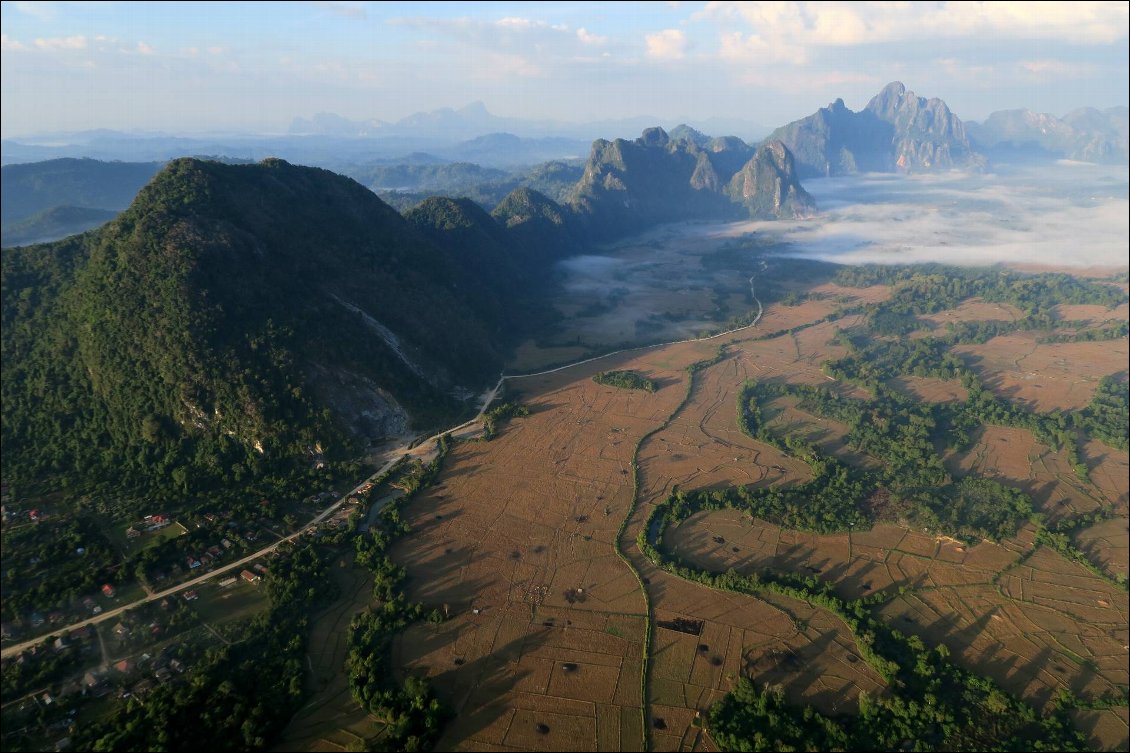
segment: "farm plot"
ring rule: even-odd
[[[1066,515],[1093,512],[1106,502],[1099,490],[1078,478],[1064,451],[1054,451],[1036,440],[1030,431],[1024,429],[987,425],[971,433],[971,447],[964,452],[949,454],[945,461],[948,470],[958,478],[970,474],[993,479],[1022,490],[1030,496],[1036,509],[1047,515],[1049,520],[1054,522]]]
[[[507,385],[530,410],[529,416],[511,421],[494,441],[455,444],[436,483],[402,511],[413,532],[394,546],[391,556],[408,570],[407,598],[445,609],[452,617],[441,626],[415,625],[397,643],[397,665],[432,677],[438,694],[450,701],[458,714],[446,729],[439,748],[491,747],[592,750],[612,745],[628,750],[642,747],[641,685],[644,602],[636,578],[615,553],[615,535],[632,502],[631,462],[639,437],[661,423],[683,397],[683,367],[712,353],[717,345],[689,344],[665,349],[627,354],[545,376],[519,380]],[[657,382],[655,394],[594,384],[593,372],[628,367]]]
[[[855,709],[861,689],[873,694],[883,691],[882,681],[861,658],[848,628],[831,614],[798,601],[770,593],[758,599],[717,591],[671,576],[645,561],[641,569],[652,598],[654,621],[649,696],[651,736],[655,750],[691,750],[708,743],[699,734],[698,724],[708,708],[730,690],[738,677],[747,676],[760,683],[780,684],[792,701],[812,703],[829,714]]]
[[[968,397],[968,392],[957,379],[945,380],[933,377],[902,376],[887,381],[888,385],[902,394],[925,403],[941,403],[964,402]]]
[[[1037,344],[1038,333],[1022,332],[993,338],[984,344],[955,346],[954,350],[976,371],[987,387],[1000,397],[1022,404],[1030,410],[1044,412],[1056,409],[1077,410],[1086,406],[1093,398],[1099,378],[1126,370],[1129,352],[1127,339],[1099,342]]]
[[[1125,515],[1130,509],[1130,454],[1123,450],[1116,450],[1097,440],[1092,440],[1081,446],[1081,454],[1088,468],[1090,478],[1108,503],[1114,506],[1117,513]]]
[[[957,307],[930,314],[919,316],[920,320],[926,323],[930,334],[944,334],[947,324],[974,321],[994,321],[1015,322],[1023,317],[1023,312],[1012,304],[991,302],[978,298],[970,298],[960,303]]]
[[[993,678],[1005,688],[1039,705],[1050,701],[1059,688],[1066,688],[1085,698],[1097,697],[1127,683],[1127,594],[1043,546],[1022,563],[1004,572],[997,583],[921,588],[896,597],[878,611],[881,616],[907,633],[918,634],[930,644],[945,643],[960,664]]]
[[[999,544],[985,542],[969,548],[957,542],[892,525],[879,525],[869,531],[824,535],[785,531],[730,510],[697,514],[666,532],[665,543],[675,553],[697,566],[719,572],[732,567],[743,573],[769,567],[827,580],[847,599],[885,590],[893,598],[878,611],[887,622],[932,644],[945,643],[964,666],[994,678],[1008,689],[1041,704],[1049,700],[1058,687],[1066,687],[1085,697],[1094,697],[1127,681],[1126,655],[1127,595],[1122,591],[1047,548],[1040,548],[1021,562],[1035,543],[1031,529],[1017,539]]]
[[[407,671],[431,677],[439,695],[461,713],[447,727],[438,749],[488,748],[496,746],[524,749],[580,750],[635,749],[640,748],[640,691],[642,616],[546,607],[534,609],[516,606],[461,616],[442,625],[414,625],[398,640],[393,660]]]
[[[878,469],[882,464],[871,456],[851,449],[847,446],[846,437],[850,430],[848,426],[837,421],[812,414],[798,407],[799,398],[785,396],[769,401],[761,406],[762,418],[776,435],[798,437],[819,448],[822,452],[857,468]]]
[[[1093,749],[1107,751],[1124,751],[1130,748],[1130,735],[1128,733],[1130,710],[1124,706],[1102,711],[1078,711],[1073,714],[1073,720],[1079,729],[1088,735],[1088,741]]]
[[[669,549],[699,567],[719,572],[732,568],[745,574],[768,568],[819,578],[834,585],[841,597],[853,599],[881,592],[893,593],[900,588],[929,588],[991,582],[996,573],[1019,560],[1021,545],[984,543],[969,547],[956,541],[890,524],[880,524],[869,530],[825,535],[784,529],[730,509],[696,513],[679,525],[668,528],[664,542]]]
[[[1108,322],[1125,321],[1130,318],[1130,304],[1124,303],[1114,308],[1109,308],[1099,305],[1082,305],[1062,304],[1055,307],[1055,313],[1060,320],[1067,321],[1086,321],[1093,325],[1098,325]],[[1122,284],[1121,288],[1125,291],[1126,286]]]
[[[1128,546],[1130,546],[1130,534],[1126,517],[1123,516],[1107,520],[1083,529],[1074,535],[1075,545],[1086,554],[1089,560],[1103,569],[1110,577],[1126,579],[1129,570],[1128,563]]]
[[[626,548],[642,574],[651,599],[655,618],[649,703],[652,742],[657,750],[693,750],[711,744],[698,727],[701,713],[731,688],[735,679],[744,673],[762,681],[782,684],[792,698],[816,704],[830,711],[851,708],[860,689],[879,690],[881,681],[858,655],[847,627],[830,615],[785,597],[750,598],[714,591],[656,570],[630,543]],[[645,440],[639,451],[640,503],[624,534],[634,539],[652,506],[665,498],[673,484],[696,489],[736,483],[795,483],[810,478],[806,465],[742,434],[736,423],[736,400],[742,381],[752,375],[752,366],[813,381],[826,381],[818,367],[806,363],[795,339],[790,335],[765,341],[735,343],[737,354],[698,373],[692,399],[666,427]],[[831,326],[813,339],[822,345],[831,337]]]

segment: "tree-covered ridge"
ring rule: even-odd
[[[432,484],[439,473],[452,440],[445,434],[437,440],[437,456],[427,464],[419,462],[403,470],[396,484],[405,490],[405,495],[389,503],[381,512],[375,527],[354,537],[357,564],[371,572],[374,578],[373,594],[374,604],[356,615],[350,623],[348,638],[349,651],[345,667],[351,692],[364,709],[381,719],[388,726],[376,750],[429,750],[438,738],[449,711],[434,695],[427,679],[410,676],[399,682],[392,657],[392,643],[396,634],[425,617],[425,606],[407,601],[403,587],[408,576],[406,569],[395,564],[389,555],[389,549],[396,540],[410,532],[410,528],[401,516],[401,510],[420,492]],[[426,617],[433,622],[443,622],[447,617],[446,609],[436,605]]]
[[[83,232],[101,226],[117,215],[117,211],[66,206],[56,206],[3,226],[2,230],[4,246],[16,246],[47,242]]]
[[[642,390],[650,393],[655,391],[656,385],[654,381],[645,377],[637,372],[629,370],[600,371],[591,379],[598,384],[631,390]]]
[[[1090,405],[1083,411],[1081,424],[1088,429],[1092,435],[1111,446],[1123,450],[1130,449],[1128,441],[1128,422],[1127,417],[1130,412],[1130,385],[1124,380],[1118,380],[1108,376],[1100,380],[1098,387]]]
[[[1128,297],[1117,287],[1060,273],[1027,274],[999,267],[961,268],[930,264],[907,267],[868,265],[844,268],[834,276],[836,283],[851,287],[863,287],[880,284],[894,286],[894,291],[889,299],[872,307],[868,314],[869,332],[880,335],[904,335],[921,328],[923,324],[915,317],[952,308],[971,298],[1013,305],[1023,313],[1017,322],[958,322],[949,328],[956,341],[983,342],[997,335],[1019,330],[1049,329],[1059,325],[1054,308],[1062,304],[1095,304],[1112,308],[1126,301]]]
[[[127,162],[111,162],[89,159],[62,158],[33,163],[5,165],[0,171],[0,223],[4,224],[6,236],[10,225],[56,207],[65,207],[103,210],[117,212],[128,207],[138,192],[163,166],[158,162],[133,163]]]
[[[242,167],[186,159],[174,161],[140,193],[131,208],[101,230],[56,244],[5,250],[2,259],[3,315],[3,471],[6,481],[25,483],[49,479],[70,489],[137,489],[172,494],[239,488],[254,479],[287,477],[311,465],[314,454],[343,458],[353,440],[315,395],[324,380],[350,376],[388,391],[421,422],[438,421],[460,409],[448,392],[456,380],[473,384],[496,373],[499,361],[488,290],[471,296],[461,288],[458,263],[360,185],[324,170],[294,167],[277,159]],[[366,314],[397,337],[393,344],[345,302]]]

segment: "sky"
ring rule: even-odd
[[[534,3],[352,2],[240,3],[1,2],[0,7],[0,135],[6,137],[101,128],[174,133],[235,132],[282,133],[294,118],[330,111],[351,119],[393,121],[413,113],[481,101],[495,115],[576,122],[649,115],[667,120],[737,118],[770,128],[807,115],[838,97],[857,110],[888,81],[900,80],[919,95],[940,97],[964,120],[979,120],[996,110],[1023,107],[1060,116],[1080,106],[1125,106],[1128,99],[1128,3],[822,2],[683,2],[599,3],[550,1]]]

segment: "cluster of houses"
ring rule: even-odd
[[[126,532],[127,538],[133,539],[139,537],[144,533],[151,533],[170,525],[174,522],[171,517],[161,514],[143,516],[143,520],[127,527]]]
[[[225,538],[220,544],[211,546],[203,553],[187,555],[185,559],[187,567],[191,570],[210,565],[223,557],[225,549],[230,549],[233,545],[231,541]]]
[[[118,689],[120,697],[143,696],[154,689],[159,684],[164,684],[186,671],[187,667],[180,659],[172,657],[167,649],[154,656],[144,653],[136,658],[127,658],[114,663],[108,670],[94,669],[86,672],[80,681],[69,683],[60,690],[61,695],[76,692],[75,685],[79,686],[77,690],[96,698],[104,697]]]
[[[59,654],[70,649],[76,648],[93,651],[96,647],[93,641],[95,634],[94,628],[88,625],[72,629],[65,635],[60,634],[51,639],[47,639],[42,643],[33,646],[22,652],[13,658],[5,659],[3,664],[6,668],[10,662],[18,666],[37,659],[45,651]]]
[[[47,517],[46,513],[38,508],[34,508],[26,511],[11,508],[7,503],[0,505],[0,519],[5,525],[19,522],[25,519],[31,522],[39,522],[43,520]]]
[[[329,501],[338,498],[338,493],[334,490],[329,490],[306,497],[303,501],[320,507],[321,506]]]

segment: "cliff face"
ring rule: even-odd
[[[939,98],[927,99],[918,96],[899,82],[892,82],[877,94],[861,112],[853,112],[839,99],[812,115],[777,129],[769,139],[781,141],[795,155],[800,178],[872,172],[916,171],[921,170],[982,167],[986,161],[970,147],[963,124]]]
[[[796,172],[792,155],[781,141],[771,141],[760,147],[754,157],[739,171],[732,178],[727,188],[732,199],[746,207],[751,218],[763,219],[786,218],[801,218],[811,216],[815,210],[815,202],[800,184]]]
[[[869,102],[864,111],[872,113],[880,121],[891,124],[893,131],[891,143],[895,167],[900,170],[950,169],[956,167],[977,167],[983,165],[984,160],[973,152],[960,119],[953,114],[942,100],[937,98],[925,99],[908,90],[900,81],[889,84]]]
[[[595,141],[583,175],[568,202],[573,212],[594,238],[606,238],[665,222],[693,219],[721,219],[755,216],[759,218],[800,216],[811,211],[812,201],[798,184],[793,158],[782,143],[757,151],[741,140],[732,137],[711,139],[701,146],[689,138],[672,139],[660,128],[651,128],[637,140]],[[737,174],[746,175],[735,184]]]

